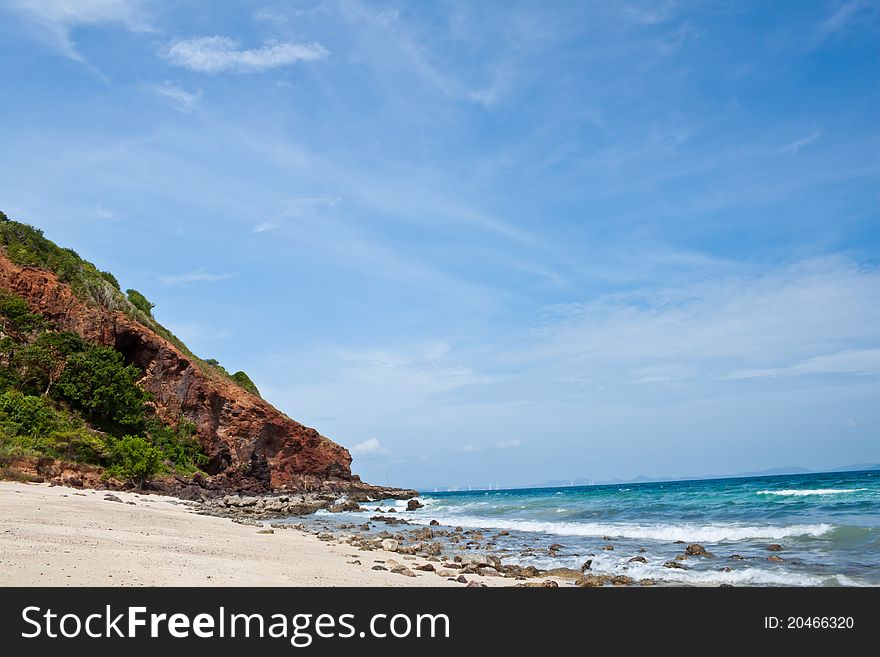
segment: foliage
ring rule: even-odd
[[[56,395],[84,413],[91,420],[105,426],[137,431],[143,429],[145,414],[145,403],[148,398],[146,392],[136,384],[142,374],[135,365],[125,365],[122,355],[113,349],[90,345],[86,351],[74,353],[69,356],[55,388]]]
[[[236,371],[231,377],[240,387],[254,395],[260,398],[260,393],[256,386],[247,374],[243,371]]]
[[[120,438],[113,439],[110,444],[110,456],[112,465],[106,471],[107,475],[119,477],[137,485],[141,485],[153,477],[161,468],[163,454],[161,450],[154,446],[145,437],[134,435],[126,435]]]
[[[152,442],[162,453],[164,461],[175,471],[185,474],[192,474],[200,470],[209,460],[202,450],[201,446],[194,437],[197,425],[185,419],[181,419],[176,428],[164,425],[155,420],[149,421],[147,430]]]
[[[3,322],[4,328],[19,333],[29,333],[44,328],[46,323],[42,316],[31,312],[26,302],[20,297],[0,289],[0,318]]]
[[[107,271],[99,271],[99,275],[112,285],[115,289],[121,291],[121,288],[117,278],[111,272]]]
[[[12,358],[12,365],[17,369],[20,379],[20,388],[29,392],[48,395],[52,387],[61,375],[66,365],[67,357],[74,353],[85,351],[90,347],[77,335],[71,332],[47,332],[41,333],[32,343],[17,348]]]
[[[14,326],[18,331],[0,337],[0,459],[16,456],[44,456],[105,466],[109,476],[118,476],[139,485],[156,474],[170,471],[193,475],[209,461],[195,436],[196,425],[182,417],[173,428],[164,424],[146,407],[150,395],[137,384],[142,372],[137,367],[126,364],[121,354],[112,349],[91,344],[72,332],[52,331],[43,316],[31,314],[23,300],[10,293],[0,292],[0,328],[7,330]]]
[[[6,434],[31,436],[35,439],[43,439],[64,425],[55,411],[44,398],[35,396],[25,395],[16,390],[7,390],[0,394],[0,421]]]
[[[128,299],[132,305],[146,315],[152,318],[152,310],[155,306],[155,304],[151,303],[145,296],[136,290],[132,289],[127,289],[126,294]]]

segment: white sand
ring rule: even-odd
[[[132,505],[104,500],[105,491],[81,490],[37,484],[0,482],[0,586],[428,586],[464,586],[430,572],[418,572],[415,578],[371,569],[377,559],[393,558],[411,568],[425,560],[405,561],[401,555],[375,551],[362,551],[345,544],[320,541],[313,535],[293,529],[277,530],[272,535],[258,534],[259,527],[240,525],[226,519],[199,515],[183,504],[166,497],[119,492],[113,494]],[[494,586],[515,584],[507,578],[466,576]],[[358,558],[362,565],[347,563]]]

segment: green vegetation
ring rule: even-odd
[[[207,463],[207,458],[195,438],[195,425],[182,418],[175,427],[165,425],[148,409],[149,394],[137,385],[142,373],[134,365],[126,365],[121,354],[112,349],[91,344],[72,333],[53,331],[44,317],[29,312],[23,300],[8,292],[0,292],[0,468],[6,467],[9,457],[45,456],[106,467],[107,476],[117,476],[139,486],[156,474],[175,472],[192,475]]]
[[[229,378],[243,389],[260,398],[259,390],[247,374],[243,371],[238,371],[231,375],[220,363],[217,359],[210,358],[202,361],[207,365],[213,368]]]
[[[240,387],[253,394],[259,397],[260,395],[259,391],[256,386],[247,374],[243,371],[236,371],[231,377]]]
[[[136,308],[148,316],[152,318],[152,310],[155,306],[155,304],[151,303],[145,296],[136,290],[132,289],[127,289],[126,294],[128,299],[132,304]]]
[[[96,304],[112,310],[119,310],[146,326],[171,343],[188,356],[205,372],[218,373],[229,378],[250,392],[257,394],[256,388],[246,375],[241,380],[230,374],[215,361],[203,361],[190,351],[180,339],[154,319],[152,312],[155,305],[137,290],[129,289],[123,294],[119,282],[112,273],[100,270],[93,264],[83,259],[73,250],[60,247],[45,237],[41,230],[32,226],[11,220],[0,211],[0,244],[9,259],[16,264],[49,270],[56,274],[61,281],[67,283],[77,297],[86,302]],[[240,382],[250,382],[250,387]]]

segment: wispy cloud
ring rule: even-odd
[[[337,196],[320,196],[318,197],[302,197],[287,199],[284,204],[285,209],[273,218],[259,223],[253,228],[252,233],[262,233],[277,229],[284,225],[285,220],[313,216],[321,208],[337,206],[343,200]]]
[[[782,146],[777,151],[781,153],[795,154],[805,147],[816,141],[821,135],[821,130],[817,129],[803,137],[790,142]]]
[[[471,443],[465,444],[461,449],[462,452],[469,453],[480,453],[485,451],[498,450],[506,450],[518,448],[522,446],[523,442],[517,438],[498,441],[489,445],[482,445]]]
[[[270,231],[281,227],[282,223],[279,221],[265,221],[260,223],[255,226],[252,232],[255,233],[261,233]]]
[[[533,348],[510,358],[524,358],[523,366],[534,376],[569,381],[571,377],[588,372],[592,382],[620,389],[628,384],[659,383],[683,379],[709,381],[790,376],[813,373],[879,374],[880,309],[873,299],[880,297],[880,271],[839,257],[804,261],[757,274],[733,274],[705,282],[678,287],[645,289],[631,294],[605,296],[588,303],[557,309],[557,318],[535,332]]]
[[[119,219],[120,215],[115,211],[106,207],[102,204],[98,203],[95,208],[95,216],[99,219],[106,221],[113,221]]]
[[[863,375],[880,375],[880,349],[868,349],[864,350],[854,350],[822,355],[807,359],[789,366],[773,368],[745,370],[733,372],[724,378],[734,380],[760,378],[768,378],[836,374]]]
[[[820,26],[819,32],[822,37],[829,37],[846,29],[856,20],[863,9],[871,8],[876,11],[876,2],[872,6],[870,2],[866,2],[863,0],[846,0],[839,3],[831,14]]]
[[[350,451],[353,456],[364,457],[372,457],[386,455],[389,453],[387,449],[381,445],[380,439],[375,438],[371,438],[351,446]]]
[[[200,282],[216,282],[229,280],[238,277],[238,272],[214,273],[203,270],[197,270],[176,274],[163,276],[158,279],[162,285],[170,287],[182,286]]]
[[[79,61],[84,61],[77,50],[72,34],[75,29],[82,26],[105,24],[117,24],[131,31],[140,32],[150,31],[151,27],[149,23],[141,0],[12,0],[11,6],[40,27],[48,41],[65,55]]]
[[[189,91],[171,82],[163,82],[165,83],[154,85],[150,85],[146,88],[151,92],[168,101],[177,110],[184,113],[190,113],[196,108],[203,95],[202,90]]]
[[[197,38],[180,40],[171,44],[163,54],[170,63],[201,73],[215,74],[224,72],[245,73],[261,72],[280,67],[288,66],[301,61],[311,61],[323,58],[330,53],[319,43],[268,43],[262,47],[251,49],[242,49],[239,40],[225,36],[207,36]]]

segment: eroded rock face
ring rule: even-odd
[[[14,292],[26,300],[32,311],[41,313],[59,329],[73,331],[88,341],[115,348],[144,372],[142,386],[153,395],[156,412],[170,424],[184,417],[195,423],[199,442],[211,459],[205,470],[211,475],[207,488],[233,490],[329,490],[368,489],[350,469],[351,457],[348,451],[312,429],[291,419],[260,398],[249,393],[218,373],[206,371],[166,339],[123,313],[88,304],[77,298],[69,287],[48,271],[14,265],[0,249],[0,288]]]

